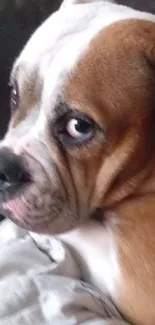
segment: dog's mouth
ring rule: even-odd
[[[45,214],[44,209],[42,204],[41,203],[39,208],[38,197],[40,197],[36,194],[40,194],[32,191],[33,185],[28,185],[24,186],[21,190],[17,190],[12,188],[10,192],[11,193],[3,193],[3,199],[1,199],[1,212],[4,216],[8,218],[13,222],[18,225],[18,226],[31,231],[37,231],[40,229],[38,228],[43,228],[43,225],[49,221],[49,212],[45,217]],[[13,195],[12,191],[16,191]]]
[[[39,188],[35,182],[33,182],[23,186],[20,190],[14,187],[10,189],[4,193],[0,193],[0,212],[20,227],[30,231],[45,233],[58,233],[63,232],[68,230],[68,228],[73,227],[75,221],[72,217],[71,213],[68,208],[67,201],[61,197],[58,193],[50,192],[49,188],[45,189]],[[63,216],[67,215],[68,224]]]
[[[2,186],[0,186],[0,213],[12,220],[17,225],[28,230],[35,230],[37,231],[41,224],[46,222],[47,215],[49,219],[49,205],[51,209],[50,198],[46,196],[49,194],[49,183],[44,181],[45,177],[41,177],[42,173],[39,173],[41,168],[40,165],[36,164],[36,170],[38,173],[33,172],[33,170],[30,165],[29,172],[24,174],[25,178],[20,179],[19,182],[10,183],[10,184],[6,182],[6,187],[2,181]],[[45,190],[45,182],[47,186]]]
[[[9,181],[1,175],[0,180],[1,180],[0,187],[0,213],[12,220],[16,224],[24,229],[36,232],[57,233],[66,231],[68,228],[72,227],[75,222],[72,209],[70,209],[70,199],[69,199],[61,186],[61,181],[57,175],[50,177],[45,168],[35,159],[28,157],[25,166],[27,166],[28,174],[24,174],[25,178],[21,178]]]
[[[15,184],[7,187],[5,190],[1,191],[0,192],[0,210],[2,214],[6,217],[8,217],[14,221],[20,219],[18,220],[22,220],[24,215],[25,215],[26,201],[24,201],[24,197],[27,192],[28,192],[30,187],[32,184],[30,180],[26,182],[24,183],[26,184]]]
[[[75,227],[78,223],[80,218],[77,212],[75,203],[72,197],[72,203],[70,197],[66,195],[61,186],[61,182],[57,176],[55,176],[55,181],[48,176],[40,164],[29,160],[29,171],[31,178],[21,184],[15,184],[7,187],[0,191],[0,212],[20,227],[30,231],[41,233],[50,233],[55,234],[65,232]]]

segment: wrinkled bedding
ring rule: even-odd
[[[107,297],[99,292],[88,284],[83,282],[80,277],[80,270],[69,250],[65,246],[59,239],[52,237],[48,238],[44,236],[34,236],[19,228],[9,221],[3,221],[0,226],[0,325],[47,325],[51,324],[56,325],[73,325],[77,324],[90,325],[123,325],[128,324],[122,320],[121,316]]]

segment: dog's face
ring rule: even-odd
[[[14,65],[10,81],[12,89],[11,96],[11,119],[7,134],[1,143],[0,164],[0,172],[1,198],[3,208],[14,222],[25,228],[40,232],[64,232],[86,221],[98,207],[107,208],[131,194],[139,185],[146,176],[154,155],[153,139],[155,135],[155,99],[154,95],[155,81],[153,44],[155,40],[155,26],[153,22],[136,20],[123,20],[102,28],[97,27],[93,32],[89,22],[94,23],[95,17],[100,10],[101,3],[93,12],[83,5],[70,9],[69,14],[66,8],[53,15],[34,35]]]

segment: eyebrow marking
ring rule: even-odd
[[[73,112],[74,108],[74,107],[71,106],[65,102],[60,101],[53,109],[52,112],[52,118],[53,122],[60,118],[67,113],[72,112]]]

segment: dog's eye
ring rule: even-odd
[[[77,139],[84,136],[89,134],[92,130],[92,124],[88,121],[82,118],[73,118],[69,120],[66,126],[66,130],[69,136],[70,136],[75,139]]]
[[[69,145],[78,145],[82,144],[86,142],[92,138],[94,134],[96,125],[95,125],[94,121],[93,121],[87,117],[83,116],[73,116],[69,117],[62,118],[60,122],[59,120],[58,133],[59,137],[61,142],[62,142]]]
[[[17,82],[15,82],[14,85],[11,85],[11,89],[10,102],[11,114],[13,114],[15,112],[19,105],[19,91]]]

